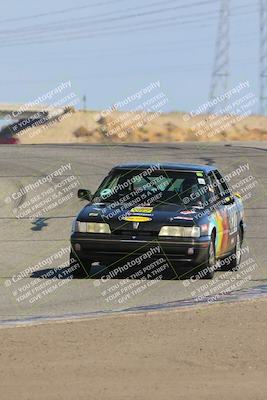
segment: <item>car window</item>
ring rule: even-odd
[[[183,204],[183,198],[186,197],[187,204],[192,205],[201,205],[205,203],[207,196],[205,176],[202,172],[170,170],[156,170],[148,172],[148,170],[122,170],[118,169],[111,172],[98,189],[94,197],[106,201],[115,201],[120,200],[124,196],[128,199],[139,196],[142,191],[142,199],[148,202],[152,195],[160,193],[160,201],[177,204]]]
[[[211,185],[210,186],[211,202],[213,203],[217,201],[221,198],[221,193],[219,185],[218,187],[218,182],[215,176],[211,171],[208,175],[209,176]]]
[[[222,191],[222,195],[225,197],[229,196],[231,193],[231,191],[227,184],[220,173],[219,172],[217,169],[216,171],[214,171],[215,176],[220,183],[221,185]]]
[[[218,190],[220,198],[221,198],[225,197],[224,192],[224,190],[221,183],[219,179],[218,180],[214,172],[214,171],[212,173],[214,177],[216,184],[216,186]]]
[[[132,186],[132,190],[142,189],[145,188],[146,190],[153,191],[157,190],[159,191],[163,191],[172,184],[173,180],[170,178],[164,175],[164,174],[165,173],[156,175],[148,176],[144,177],[146,178],[140,176],[140,180],[137,180],[133,182]]]

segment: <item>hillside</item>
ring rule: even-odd
[[[263,116],[249,116],[238,121],[238,117],[224,115],[224,116],[217,117],[210,115],[201,115],[189,119],[187,115],[179,112],[167,113],[158,115],[152,114],[141,114],[129,112],[122,112],[114,111],[106,116],[94,111],[75,111],[62,115],[59,121],[50,122],[50,124],[28,129],[18,133],[17,136],[21,144],[60,143],[89,143],[132,142],[165,142],[206,141],[267,140],[267,117]]]

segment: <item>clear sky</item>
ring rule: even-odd
[[[169,98],[168,111],[190,111],[208,99],[211,76],[215,53],[215,45],[220,3],[219,1],[183,0],[48,0],[44,2],[33,0],[9,0],[1,2],[0,27],[1,60],[0,65],[0,103],[11,102],[23,103],[28,102],[56,86],[63,81],[70,80],[75,92],[81,97],[86,94],[88,108],[95,109],[107,108],[121,99],[136,92],[151,82],[159,80],[163,90]],[[239,82],[248,79],[254,92],[258,95],[259,90],[259,11],[258,0],[232,0],[231,33],[231,69],[230,88]]]

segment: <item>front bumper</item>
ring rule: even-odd
[[[199,266],[206,262],[208,257],[208,249],[210,241],[210,236],[201,237],[196,239],[186,238],[171,238],[157,237],[149,238],[141,235],[128,237],[116,235],[77,233],[73,233],[71,237],[71,246],[78,257],[85,260],[87,259],[93,262],[97,261],[102,263],[109,264],[120,262],[124,263],[129,258],[133,259],[149,252],[153,254],[153,258],[166,258],[167,261],[178,263],[187,267],[192,266]]]

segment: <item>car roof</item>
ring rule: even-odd
[[[157,166],[159,170],[160,169],[164,170],[181,171],[204,171],[202,172],[208,173],[217,169],[215,166],[205,165],[196,164],[176,163],[125,163],[114,166],[113,170],[114,169],[148,169]]]

